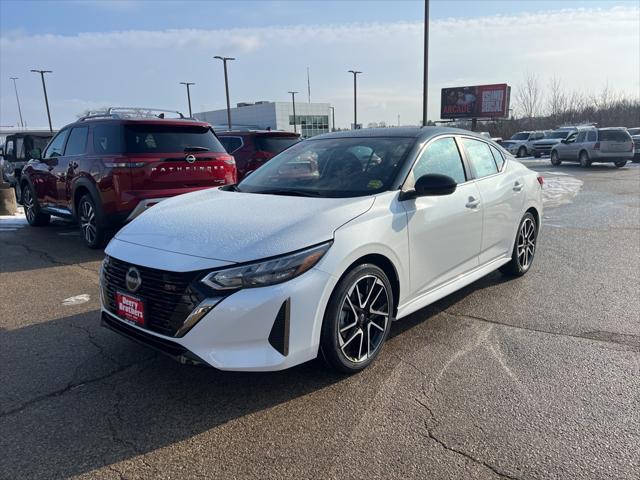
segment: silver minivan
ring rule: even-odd
[[[589,167],[593,162],[612,163],[619,168],[625,166],[627,162],[632,160],[634,155],[634,145],[630,134],[623,128],[589,128],[573,132],[559,143],[553,146],[550,156],[551,163],[556,166],[564,161],[579,162],[582,167]]]

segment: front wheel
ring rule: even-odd
[[[585,151],[581,152],[579,158],[580,166],[584,168],[590,167],[591,166],[591,162],[589,158],[587,153]]]
[[[624,167],[626,165],[627,161],[618,161],[614,163],[615,167],[620,168]]]
[[[26,183],[21,190],[22,201],[21,202],[24,208],[26,218],[30,226],[44,226],[49,224],[50,220],[50,215],[42,212],[36,196],[32,186]]]
[[[562,163],[557,152],[556,151],[552,151],[551,154],[550,160],[552,165],[557,166],[558,166]]]
[[[519,158],[525,157],[527,152],[526,153],[526,148],[523,146],[518,149],[517,156]]]
[[[535,218],[529,211],[523,217],[518,228],[515,244],[512,252],[512,256],[510,262],[501,267],[500,270],[504,274],[512,276],[522,276],[529,270],[533,262],[535,254],[538,228]]]
[[[390,283],[383,270],[372,264],[362,264],[350,271],[338,284],[333,292],[326,309],[322,327],[320,347],[323,357],[332,368],[344,373],[355,373],[367,367],[378,355],[389,333],[394,309],[394,300]]]
[[[88,195],[84,195],[80,200],[78,204],[78,220],[85,244],[90,248],[95,249],[103,247],[106,242],[107,236],[107,232],[99,218],[97,209],[92,197]]]

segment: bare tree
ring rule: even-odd
[[[550,79],[548,86],[547,114],[557,121],[562,120],[568,108],[568,97],[564,90],[561,80],[558,77],[554,76]]]
[[[520,112],[522,116],[528,119],[531,124],[539,112],[542,94],[541,92],[539,79],[535,73],[527,73],[525,77],[524,84],[517,90],[516,97],[516,109]]]

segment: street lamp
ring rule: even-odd
[[[357,75],[362,73],[361,71],[349,70],[348,72],[353,74],[354,84],[354,125],[353,129],[357,129]]]
[[[230,106],[229,91],[228,84],[227,61],[232,61],[236,59],[232,57],[215,56],[212,58],[221,60],[223,62],[225,82],[226,100],[227,105],[227,109],[228,129],[231,130],[232,126],[231,119]]]
[[[336,131],[335,126],[335,107],[331,106],[329,108],[331,109],[332,113],[332,132],[334,132]]]
[[[53,71],[32,69],[31,72],[38,73],[41,75],[42,84],[43,88],[48,119],[49,124],[50,132],[53,132],[52,125],[48,100],[45,81],[44,76],[45,73],[54,73],[52,72]]]
[[[19,113],[20,123],[21,127],[24,128],[24,124],[22,115],[18,92],[17,88],[16,81],[19,77],[10,77],[14,84],[14,88],[16,96],[17,104]]]
[[[423,62],[423,66],[424,70],[423,75],[423,114],[422,125],[427,126],[427,114],[428,92],[428,58],[429,36],[429,0],[425,0],[425,8],[424,31],[424,49],[423,53],[424,57]]]
[[[191,119],[192,117],[192,112],[190,94],[190,87],[191,85],[195,85],[195,83],[189,82],[180,82],[180,84],[182,84],[186,86],[188,100],[189,116]]]
[[[294,133],[297,133],[296,119],[295,102],[295,94],[299,92],[295,91],[290,91],[287,93],[290,93],[292,97],[293,115],[293,121],[294,129]]]

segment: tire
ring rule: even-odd
[[[30,184],[25,183],[21,191],[21,202],[23,206],[28,223],[32,226],[45,226],[49,224],[50,220],[50,215],[42,212],[33,188]]]
[[[519,148],[517,154],[517,158],[521,158],[526,156],[527,152],[525,147],[523,146]]]
[[[510,276],[521,276],[529,271],[534,260],[537,240],[538,226],[534,216],[528,211],[521,220],[517,232],[511,259],[508,263],[499,268],[503,274]]]
[[[581,151],[579,157],[580,166],[584,168],[587,168],[591,166],[591,162],[586,151]]]
[[[615,167],[620,168],[624,167],[625,166],[627,162],[626,160],[621,160],[623,161],[618,161],[614,163]]]
[[[550,161],[553,166],[557,166],[561,165],[562,161],[559,158],[557,151],[553,151],[551,152]]]
[[[331,368],[343,373],[353,374],[362,370],[375,360],[381,350],[390,330],[394,308],[394,299],[390,282],[383,270],[372,264],[361,264],[349,271],[340,281],[332,293],[325,312],[321,333],[320,350],[322,355]]]
[[[96,249],[102,248],[105,244],[108,236],[108,233],[100,216],[93,199],[89,194],[84,194],[78,203],[77,208],[77,215],[82,237],[85,243],[89,248]]]

